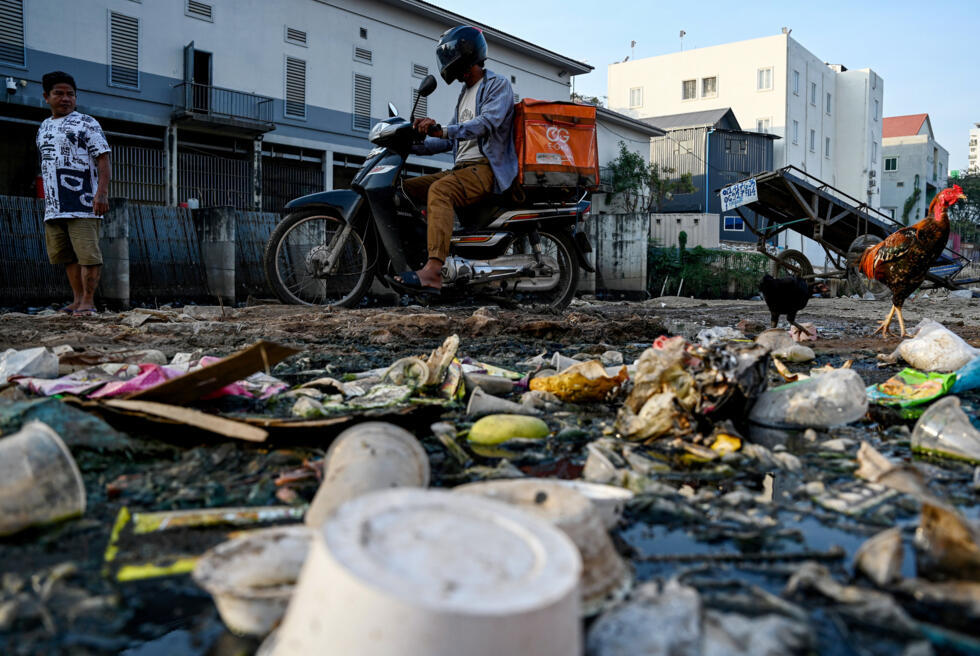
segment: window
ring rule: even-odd
[[[725,152],[728,153],[747,154],[747,140],[736,138],[726,138],[725,143]]]
[[[879,102],[876,98],[874,101],[873,110],[873,118],[874,120],[878,120],[879,116]]]
[[[799,144],[799,123],[796,119],[793,122],[793,135],[792,139],[794,144]]]
[[[717,96],[717,76],[702,78],[702,89],[701,93],[702,97],[713,97]]]
[[[815,142],[816,144],[815,130],[811,128],[809,136],[809,149],[811,152],[815,152]]]
[[[373,55],[372,51],[368,49],[355,46],[354,49],[354,60],[363,63],[367,64],[371,64],[373,59]]]
[[[825,113],[829,115],[831,114],[832,104],[832,96],[830,92],[826,93]]]
[[[829,158],[830,156],[831,142],[830,137],[825,137],[825,158]]]
[[[896,183],[896,187],[904,187],[904,181],[899,181]]]
[[[771,124],[771,118],[761,118],[757,120],[756,132],[769,133]]]
[[[418,103],[414,115],[417,117],[423,117],[428,116],[427,103],[427,97],[425,96],[419,97],[418,90],[416,89],[412,89],[412,103],[414,107],[416,100]]]
[[[741,216],[734,215],[736,216],[724,216],[724,231],[744,231],[744,222]]]
[[[110,11],[109,20],[110,24],[109,85],[137,89],[140,81],[139,74],[139,36],[140,28],[139,19]]]
[[[286,42],[305,47],[307,46],[307,32],[302,30],[285,26],[285,36],[284,38]]]
[[[877,142],[872,141],[872,162],[877,162],[877,152],[878,146]]]
[[[366,131],[370,129],[371,125],[371,89],[372,81],[370,77],[354,73],[353,121],[353,129]]]
[[[185,6],[185,15],[202,20],[210,22],[213,22],[213,6],[207,3],[201,2],[198,0],[187,0]]]
[[[897,161],[897,157],[884,157],[884,171],[889,172],[898,170]]]
[[[770,67],[758,69],[757,74],[757,90],[772,90],[772,68]]]
[[[688,100],[696,98],[696,80],[686,80],[682,82],[682,100]]]
[[[897,208],[881,208],[881,210],[885,213],[893,220],[895,219],[896,209]]]
[[[629,107],[634,108],[641,107],[643,103],[643,91],[641,87],[630,88],[629,103]]]
[[[288,117],[306,119],[306,61],[287,56],[285,60],[285,92],[284,115]]]
[[[368,37],[368,32],[366,28],[361,27],[359,31],[360,38],[363,39],[367,39]]]
[[[800,75],[799,71],[793,70],[793,93],[798,96],[800,91]]]
[[[25,30],[24,6],[25,0],[0,0],[0,62],[22,67],[26,65]]]
[[[816,82],[810,82],[810,102],[811,106],[817,106],[817,86]]]
[[[511,75],[510,77],[511,83],[512,85],[516,84],[517,80],[516,79],[516,75]]]

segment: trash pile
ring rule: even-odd
[[[862,645],[860,653],[977,653],[980,639],[980,527],[974,495],[980,491],[980,431],[975,424],[980,352],[938,322],[926,320],[892,355],[857,359],[824,354],[827,339],[763,328],[755,339],[727,326],[703,330],[693,340],[663,335],[625,353],[603,345],[493,363],[492,354],[473,356],[455,334],[427,353],[394,359],[386,366],[360,371],[297,368],[300,350],[264,340],[221,359],[200,351],[167,356],[157,350],[75,351],[69,346],[6,351],[0,357],[0,548],[25,553],[37,542],[53,553],[62,539],[82,539],[101,565],[97,569],[56,562],[30,576],[5,573],[0,594],[0,648],[31,635],[56,644],[83,653],[206,653],[227,634],[241,652],[396,654],[770,654],[851,653],[839,645]],[[141,621],[157,593],[169,601],[158,624]],[[214,609],[229,633],[215,629]]]

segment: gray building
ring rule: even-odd
[[[78,109],[99,119],[114,149],[112,196],[125,196],[133,202],[174,205],[195,199],[203,207],[217,205],[278,211],[287,200],[312,191],[346,186],[370,149],[366,136],[372,124],[386,115],[389,100],[407,115],[420,79],[437,71],[434,48],[441,33],[452,26],[473,21],[420,0],[286,0],[259,2],[232,0],[6,0],[0,3],[0,76],[11,80],[14,90],[0,105],[0,195],[35,196],[37,168],[34,138],[39,123],[51,113],[43,102],[40,83],[43,73],[60,69],[73,74],[79,87]],[[568,100],[571,77],[592,70],[589,66],[493,28],[482,26],[491,50],[487,67],[509,77],[519,97]],[[420,103],[420,112],[443,122],[450,120],[459,90],[440,81],[438,90]],[[449,158],[411,158],[410,169],[417,173],[445,166]]]
[[[721,242],[755,242],[756,238],[743,224],[741,217],[736,214],[722,216],[720,199],[717,190],[726,185],[773,168],[773,142],[778,136],[765,133],[743,131],[730,108],[717,109],[648,118],[642,120],[666,131],[665,136],[652,138],[650,162],[659,164],[662,169],[674,169],[670,176],[678,181],[684,174],[690,174],[695,191],[690,193],[676,194],[662,204],[661,211],[665,213],[698,213],[718,216],[719,238]],[[757,221],[756,217],[750,215],[750,220]]]

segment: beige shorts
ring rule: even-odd
[[[100,218],[58,218],[45,221],[45,241],[50,263],[64,265],[76,263],[85,266],[101,265],[103,261],[99,245]]]

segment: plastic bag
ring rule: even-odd
[[[902,342],[896,351],[889,356],[878,356],[881,361],[893,363],[900,357],[913,367],[922,371],[954,372],[980,355],[980,350],[971,346],[960,337],[941,324],[931,319],[923,319],[914,330],[915,336]]]
[[[19,351],[12,349],[7,349],[0,357],[0,383],[5,383],[11,376],[26,376],[40,378],[56,378],[59,373],[59,361],[57,356],[45,347],[38,347]]]
[[[811,378],[770,389],[761,396],[753,407],[749,415],[750,422],[761,426],[773,428],[828,428],[842,425],[858,420],[867,413],[868,405],[864,382],[858,373],[850,369],[839,369]]]

